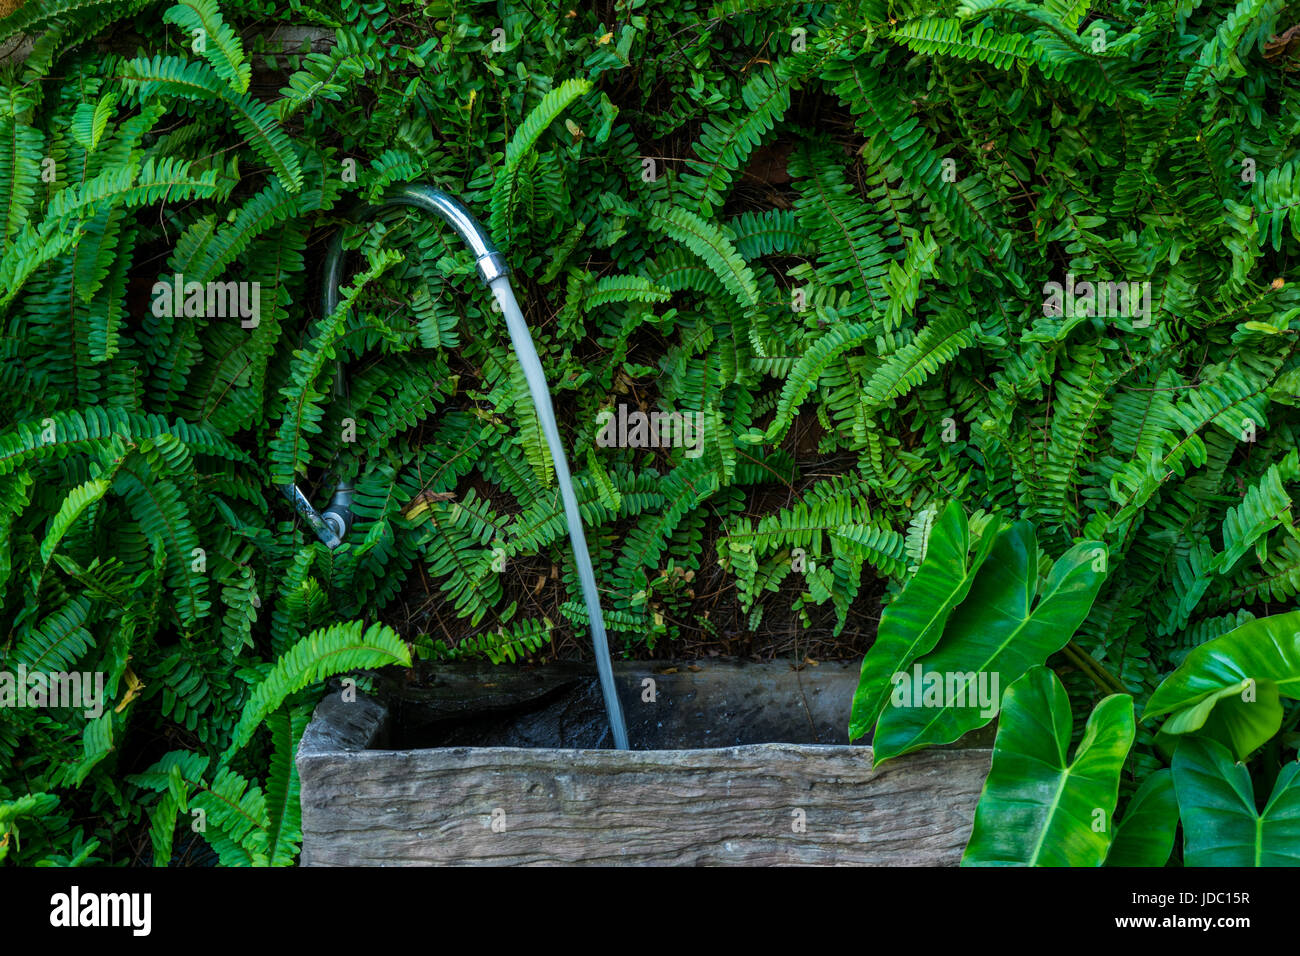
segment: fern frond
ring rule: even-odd
[[[30,2],[18,7],[0,21],[0,41],[20,33],[36,32],[34,28],[51,19],[63,16],[72,12],[95,7],[107,7],[111,8],[119,6],[119,0],[57,0],[57,2]]]
[[[1292,501],[1285,488],[1285,483],[1300,480],[1300,453],[1293,449],[1286,457],[1269,467],[1263,476],[1249,486],[1240,505],[1228,509],[1223,521],[1223,551],[1218,557],[1218,571],[1227,573],[1266,534],[1283,523],[1291,524],[1290,513]]]
[[[245,57],[240,38],[223,19],[216,0],[180,0],[163,14],[163,21],[180,26],[192,38],[196,36],[202,37],[200,53],[212,66],[216,73],[238,93],[248,93],[251,68]]]
[[[220,767],[210,784],[194,793],[189,802],[191,808],[202,810],[205,815],[204,839],[216,850],[222,866],[264,866],[269,862],[267,854],[267,833],[268,821],[265,795],[255,783],[226,767]]]
[[[932,375],[974,342],[974,330],[969,318],[956,311],[948,311],[930,322],[908,343],[889,357],[872,375],[866,385],[862,400],[874,407],[882,406],[902,396]]]
[[[281,97],[272,108],[275,118],[282,123],[306,106],[318,100],[337,100],[365,74],[365,67],[361,57],[343,47],[337,47],[325,53],[313,53],[305,57],[300,68],[288,78],[286,87],[280,90]]]
[[[503,242],[508,242],[513,232],[507,225],[519,200],[520,172],[526,161],[533,157],[537,143],[544,131],[579,97],[590,91],[591,83],[586,78],[567,79],[554,89],[547,92],[516,129],[507,146],[503,164],[495,177],[490,198],[489,231]]]
[[[272,752],[265,789],[268,814],[267,860],[270,866],[287,866],[294,862],[302,838],[301,829],[300,783],[295,760],[298,744],[310,718],[310,708],[300,707],[274,713],[267,717],[266,722],[271,732]]]
[[[708,219],[724,202],[723,193],[750,154],[790,107],[791,82],[777,70],[766,68],[755,72],[739,91],[745,107],[722,123],[707,119],[693,148],[697,158],[688,159],[685,165],[693,171],[680,177],[682,189],[694,202],[693,212]]]
[[[155,56],[152,60],[140,58],[126,62],[124,69],[128,87],[138,91],[143,96],[178,96],[199,101],[219,101],[227,107],[237,128],[274,171],[283,187],[290,192],[298,192],[303,186],[303,173],[297,152],[269,109],[246,93],[231,89],[211,67],[203,63],[192,63],[176,57]]]
[[[346,320],[354,302],[366,285],[400,260],[400,254],[393,250],[380,252],[370,266],[356,277],[351,286],[345,287],[333,313],[321,319],[305,348],[295,351],[287,385],[280,390],[287,402],[286,411],[269,449],[273,484],[288,485],[306,471],[311,458],[306,436],[319,433],[324,410],[320,403],[332,388],[332,381],[325,385],[318,384],[336,356],[336,345],[344,330]]]
[[[85,626],[91,610],[90,602],[83,597],[74,596],[65,604],[45,617],[38,626],[32,628],[24,635],[20,635],[10,658],[15,664],[22,664],[32,671],[71,671],[75,663],[93,647],[93,637]]]
[[[841,324],[833,311],[827,309],[825,316],[830,328],[813,342],[800,357],[785,379],[773,422],[768,427],[765,438],[769,441],[779,441],[791,425],[795,412],[812,390],[821,374],[844,353],[865,341],[871,335],[871,326],[863,323]]]
[[[650,226],[684,245],[701,258],[726,289],[748,310],[757,310],[759,306],[759,293],[753,272],[740,256],[724,228],[710,223],[682,207],[660,202],[653,205]]]
[[[253,689],[231,734],[231,741],[226,753],[226,759],[247,744],[257,727],[293,693],[335,674],[357,669],[374,668],[395,664],[411,666],[410,650],[391,628],[377,623],[365,629],[363,622],[353,621],[318,629],[309,634],[283,654]]]

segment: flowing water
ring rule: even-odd
[[[503,275],[491,280],[490,288],[504,315],[513,347],[523,370],[553,462],[566,516],[570,539],[589,617],[600,685],[616,749],[628,749],[628,735],[613,677],[607,639],[592,565],[576,497],[572,486],[567,460],[560,439],[548,388],[536,349],[507,277]]]

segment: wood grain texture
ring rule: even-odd
[[[487,747],[390,751],[362,749],[380,732],[383,708],[369,702],[363,712],[331,695],[323,704],[297,756],[303,803],[303,865],[572,865],[576,864],[953,865],[959,862],[990,760],[989,750],[938,750],[910,756],[873,770],[870,747],[799,744],[762,744],[706,750],[629,751],[528,749]],[[493,811],[504,813],[504,831],[493,829]],[[796,810],[803,810],[804,831],[796,832]]]

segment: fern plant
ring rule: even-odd
[[[1295,3],[945,1],[921,3],[621,3],[616,24],[596,10],[541,6],[233,0],[29,2],[0,22],[0,38],[31,35],[31,50],[0,68],[0,599],[2,664],[102,671],[112,706],[99,716],[0,710],[0,822],[8,861],[117,862],[128,858],[134,795],[147,792],[153,861],[168,862],[187,813],[207,808],[223,860],[285,863],[294,857],[292,745],[325,672],[304,649],[341,641],[348,667],[404,661],[395,634],[426,658],[518,660],[581,648],[586,626],[552,467],[508,340],[464,250],[439,226],[397,209],[359,230],[349,213],[401,181],[426,181],[462,198],[504,248],[551,385],[615,648],[629,655],[672,654],[682,637],[741,640],[769,624],[827,639],[870,637],[879,598],[902,615],[952,501],[969,512],[971,547],[993,547],[1003,523],[1029,522],[1044,555],[1103,548],[1106,569],[1071,641],[1044,661],[1061,674],[1079,736],[1102,697],[1123,693],[1141,703],[1204,642],[1293,606],[1300,591],[1300,537],[1293,520],[1300,376],[1296,346],[1296,89],[1270,41],[1300,19]],[[339,550],[321,548],[269,489],[292,477],[312,496],[345,480],[354,488],[356,524]],[[600,425],[622,409],[698,422],[699,443],[609,446]],[[255,318],[161,304],[175,283],[258,292]],[[320,304],[320,245],[338,230],[353,259],[338,298]],[[1120,775],[1120,807],[1167,758],[1141,731]],[[308,23],[332,34],[316,48],[286,49],[263,29],[274,22]],[[1041,674],[1025,686],[1056,719],[1055,686]],[[892,659],[912,647],[882,622],[877,646]],[[349,369],[346,394],[331,387],[337,363]],[[166,753],[122,744],[165,738]]]

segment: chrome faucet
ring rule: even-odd
[[[428,186],[408,185],[393,188],[379,205],[364,205],[354,217],[362,222],[391,207],[409,205],[443,218],[475,254],[476,271],[503,313],[514,350],[528,382],[530,394],[550,451],[569,529],[570,539],[588,613],[600,682],[614,744],[619,749],[629,749],[626,727],[613,676],[607,640],[593,569],[582,526],[582,520],[540,361],[521,311],[509,283],[507,264],[482,227],[462,204],[445,193]],[[340,481],[324,514],[317,513],[305,495],[293,482],[280,487],[299,513],[325,545],[332,549],[341,545],[352,525],[352,487]],[[341,231],[334,235],[325,256],[323,306],[325,316],[333,313],[338,304],[345,260]],[[334,389],[336,397],[346,395],[347,383],[341,362],[336,370]]]
[[[404,205],[412,206],[441,217],[466,244],[474,255],[477,273],[486,288],[492,281],[509,273],[506,260],[495,247],[485,230],[459,201],[447,194],[431,187],[409,184],[393,188],[379,205],[369,204],[361,206],[352,217],[359,222],[371,219],[384,210]],[[335,549],[343,543],[353,523],[353,488],[340,480],[326,509],[319,513],[295,483],[280,485],[280,489],[314,533],[328,548]],[[322,306],[324,315],[331,315],[338,304],[340,287],[344,278],[345,257],[341,231],[335,234],[328,247],[324,264]],[[334,395],[340,397],[347,395],[347,379],[341,362],[335,372]]]

